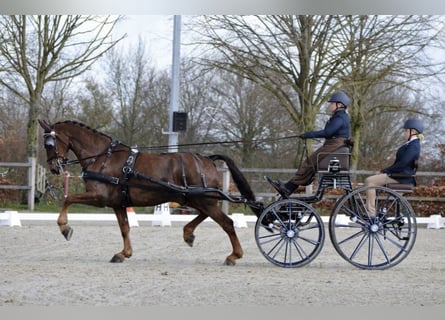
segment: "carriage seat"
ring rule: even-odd
[[[385,185],[387,186],[386,187],[400,193],[412,193],[414,190],[414,185],[412,184],[391,183],[390,183]]]
[[[351,155],[350,146],[344,145],[332,152],[320,152],[317,156],[317,171],[321,173],[341,173],[348,172],[350,167],[350,159]]]
[[[390,189],[391,189],[400,193],[412,193],[414,190],[415,185],[413,184],[392,183],[389,183],[385,186]],[[393,174],[392,173],[391,177],[396,179],[397,178],[408,178],[412,177],[415,178],[415,174],[413,175]],[[418,160],[415,160],[414,165],[414,171],[416,174],[418,167]]]

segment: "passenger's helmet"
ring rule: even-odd
[[[417,130],[418,133],[422,133],[424,129],[423,123],[418,119],[411,118],[411,119],[406,120],[403,127],[405,129],[413,129]]]
[[[350,99],[345,93],[341,92],[337,92],[333,94],[332,94],[328,100],[328,102],[338,102],[342,103],[345,107],[346,108],[348,107],[350,103]]]

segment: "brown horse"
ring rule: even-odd
[[[68,224],[68,207],[73,203],[112,208],[116,215],[123,239],[123,250],[114,255],[110,262],[122,262],[133,254],[129,234],[130,230],[126,208],[133,206],[153,206],[167,202],[176,202],[196,209],[200,214],[183,227],[183,237],[185,242],[192,247],[194,240],[194,229],[209,216],[228,234],[233,250],[226,258],[225,265],[236,265],[236,259],[243,257],[243,251],[233,225],[233,221],[218,207],[218,200],[225,199],[221,189],[221,177],[214,162],[216,160],[222,160],[226,162],[235,183],[242,196],[241,201],[246,203],[258,217],[261,212],[262,204],[255,202],[255,196],[245,178],[230,158],[222,155],[202,156],[191,153],[164,153],[156,154],[139,152],[81,123],[73,121],[59,122],[51,125],[44,121],[38,120],[44,131],[44,143],[47,154],[47,162],[52,174],[59,174],[64,171],[65,166],[74,163],[80,163],[86,192],[67,196],[57,220],[60,230],[66,239],[70,240],[73,230]],[[68,160],[67,155],[70,150],[75,154],[78,160]]]

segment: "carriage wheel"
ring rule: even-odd
[[[333,246],[343,258],[358,268],[367,269],[386,269],[398,264],[409,254],[415,243],[417,231],[417,225],[414,211],[408,201],[395,191],[384,187],[360,187],[345,195],[338,201],[333,210],[329,222],[329,232]],[[375,189],[376,195],[376,217],[371,217],[366,206],[366,198],[368,189]]]
[[[255,236],[257,245],[264,257],[274,264],[283,267],[300,267],[305,265],[312,261],[320,252],[324,243],[325,235],[323,221],[317,212],[309,205],[301,201],[294,199],[284,199],[275,202],[266,207],[258,219],[255,226]]]

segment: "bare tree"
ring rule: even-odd
[[[112,99],[112,104],[114,123],[119,134],[119,138],[132,146],[140,141],[141,135],[145,134],[144,126],[150,120],[152,115],[148,114],[145,109],[148,102],[148,92],[146,89],[154,75],[154,70],[149,68],[148,60],[145,56],[145,45],[141,39],[134,48],[130,47],[125,50],[112,50],[108,56],[105,62],[104,70],[106,74],[105,79],[106,89],[109,95]]]
[[[338,90],[336,75],[345,55],[344,46],[333,45],[339,26],[333,16],[273,16],[204,16],[199,24],[201,43],[210,48],[207,56],[201,60],[204,64],[234,73],[255,82],[273,94],[288,113],[299,131],[303,132],[314,128],[316,119],[320,109],[327,98],[334,90]]]
[[[71,114],[71,110],[76,107],[73,105],[75,102],[75,92],[74,88],[76,87],[72,78],[64,80],[50,82],[46,85],[42,94],[41,101],[41,110],[40,115],[49,121],[54,122],[65,118]]]
[[[109,51],[98,66],[102,71],[102,76],[98,78],[89,77],[85,85],[87,90],[80,91],[78,97],[81,108],[77,113],[77,117],[91,126],[104,130],[115,138],[131,146],[148,147],[163,145],[167,144],[167,138],[161,131],[168,128],[168,113],[169,79],[165,72],[158,71],[150,64],[150,60],[145,53],[145,43],[140,39],[138,43],[123,50],[114,49]],[[89,113],[89,117],[82,116],[85,112]]]
[[[416,89],[416,81],[443,73],[444,61],[432,62],[425,53],[427,48],[441,45],[439,36],[443,31],[443,19],[433,16],[205,16],[199,25],[200,35],[204,40],[199,43],[207,45],[209,49],[203,63],[240,75],[261,85],[275,95],[294,121],[299,130],[304,131],[314,128],[321,105],[333,90],[344,89],[352,98],[353,104],[351,109],[352,134],[358,146],[360,142],[361,134],[374,112],[412,112],[414,99],[391,99],[386,101],[381,97],[388,97],[385,92],[396,92],[405,87],[413,97]],[[353,166],[357,164],[359,148],[354,147]],[[416,108],[416,112],[425,112]]]
[[[0,162],[21,161],[27,157],[25,151],[26,149],[26,125],[22,118],[26,117],[24,102],[7,90],[1,90],[0,101]]]
[[[274,95],[264,89],[258,84],[240,76],[225,72],[219,72],[218,76],[212,84],[213,96],[219,97],[216,107],[218,111],[215,115],[215,134],[224,141],[235,141],[232,147],[239,162],[242,166],[248,167],[265,165],[272,166],[276,161],[276,154],[280,154],[280,159],[288,165],[293,163],[296,152],[294,147],[285,146],[286,141],[276,139],[284,134],[295,135],[291,121],[284,109],[279,107],[279,103]],[[264,157],[271,150],[275,150],[275,155]]]
[[[103,82],[99,82],[97,79],[90,75],[89,75],[78,88],[74,106],[68,110],[68,117],[80,120],[79,121],[91,126],[98,130],[103,130],[108,129],[112,126],[113,118],[112,98]]]
[[[394,127],[399,128],[406,115],[416,113],[428,117],[427,107],[422,103],[417,103],[426,98],[422,87],[418,86],[419,81],[426,78],[432,78],[442,74],[445,69],[445,62],[435,62],[428,57],[426,48],[441,46],[439,35],[444,31],[444,21],[441,17],[421,16],[377,16],[337,16],[338,24],[342,26],[337,34],[338,41],[347,47],[348,54],[344,57],[342,67],[339,71],[341,82],[353,99],[354,103],[351,111],[352,133],[355,141],[361,148],[355,148],[353,157],[356,166],[360,150],[366,158],[359,162],[364,164],[374,155],[385,161],[383,155],[394,152],[394,141],[399,140],[400,132],[394,132]],[[374,143],[369,138],[380,141],[374,148],[370,149]],[[394,117],[398,119],[395,124]],[[421,94],[423,99],[418,99]]]
[[[28,106],[27,145],[27,156],[35,156],[37,147],[37,124],[36,120],[41,111],[41,101],[45,86],[50,82],[64,80],[78,76],[90,68],[94,62],[117,43],[120,39],[112,40],[111,33],[120,17],[101,16],[47,15],[30,16],[23,15],[19,16],[0,16],[0,27],[2,31],[0,35],[0,70],[1,74],[0,83],[25,101]]]
[[[181,111],[187,112],[187,131],[179,133],[180,144],[190,145],[188,148],[192,147],[199,152],[205,152],[213,149],[212,143],[216,141],[215,132],[216,118],[218,111],[216,107],[218,98],[212,94],[212,84],[215,82],[216,72],[203,72],[202,68],[198,64],[194,64],[192,59],[183,58],[181,64],[181,90],[180,105]],[[202,144],[197,143],[199,140]]]

